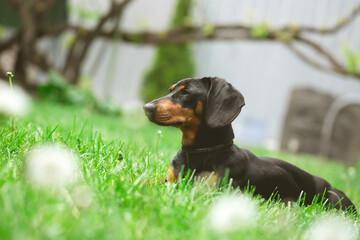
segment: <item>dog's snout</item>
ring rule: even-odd
[[[148,118],[152,117],[156,109],[156,108],[155,104],[154,104],[150,102],[150,103],[145,104],[143,107],[144,110],[146,115]]]

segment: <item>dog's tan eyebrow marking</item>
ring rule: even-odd
[[[173,91],[176,85],[176,84],[172,85],[170,88],[170,92]]]
[[[179,87],[179,89],[180,91],[184,89],[185,89],[185,85],[183,85]]]

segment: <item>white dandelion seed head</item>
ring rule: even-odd
[[[73,196],[74,202],[76,206],[83,208],[88,208],[92,203],[92,193],[88,186],[84,185],[80,186],[78,186],[74,189]]]
[[[0,114],[6,115],[17,116],[23,116],[27,114],[30,108],[30,98],[26,95],[24,91],[17,87],[15,87],[11,88],[7,83],[0,81]]]
[[[69,149],[63,146],[57,145],[42,145],[33,148],[26,157],[25,162],[25,175],[30,182],[34,184],[42,187],[51,186],[61,186],[72,183],[76,181],[78,175],[77,158]]]
[[[12,78],[13,77],[14,77],[13,73],[9,71],[9,72],[6,73],[7,76]]]
[[[212,206],[209,213],[208,217],[210,222],[210,226],[216,231],[220,233],[228,233],[237,231],[249,226],[254,225],[258,211],[258,208],[255,200],[248,196],[242,194],[240,195],[231,195],[225,196],[216,201]]]
[[[359,233],[357,228],[354,223],[348,220],[343,217],[337,216],[326,216],[314,221],[312,225],[308,228],[304,235],[303,239],[310,240],[357,240],[359,237]]]
[[[162,131],[160,130],[159,129],[157,133],[160,137],[162,135]]]

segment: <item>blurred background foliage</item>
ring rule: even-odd
[[[66,80],[61,75],[54,71],[50,71],[48,75],[48,82],[38,85],[38,96],[43,100],[56,103],[60,103],[70,105],[81,106],[96,110],[102,113],[107,114],[117,115],[121,114],[121,112],[117,105],[112,99],[108,98],[105,100],[99,100],[95,98],[91,90],[87,88],[83,88],[75,86],[68,84]],[[82,80],[80,80],[80,83],[84,81],[89,81],[84,75]]]
[[[12,2],[13,1],[4,0],[0,2],[0,24],[13,28],[18,28],[22,27],[22,24]],[[66,24],[68,17],[68,10],[67,12],[68,0],[63,0],[61,1],[55,1],[54,6],[46,16],[44,22],[43,21],[44,26],[49,26],[57,24]],[[30,12],[35,12],[34,6],[30,6]],[[22,4],[30,5],[30,1],[23,1]]]
[[[145,103],[152,100],[168,93],[169,86],[175,83],[180,79],[189,78],[195,76],[195,64],[191,50],[191,46],[187,43],[183,43],[179,44],[171,44],[160,46],[158,46],[156,52],[153,64],[149,70],[145,74],[144,80],[141,89],[141,96]],[[192,0],[179,0],[176,7],[171,24],[172,29],[184,26],[190,25],[191,21],[191,6]]]

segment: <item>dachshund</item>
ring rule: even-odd
[[[236,146],[233,142],[234,134],[231,123],[239,114],[245,103],[243,95],[225,80],[217,77],[206,77],[202,78],[190,78],[182,80],[171,86],[169,94],[144,105],[145,114],[151,122],[163,126],[172,126],[178,128],[182,131],[182,147],[170,164],[165,181],[170,181],[174,182],[183,177],[187,171],[194,172],[195,177],[211,176],[220,179],[226,176],[234,188],[239,187],[242,191],[250,186],[254,188],[254,194],[267,199],[277,196],[283,201],[296,201],[301,197],[305,205],[323,201],[326,205],[330,205],[337,209],[353,211],[356,215],[356,208],[349,198],[341,191],[333,187],[325,180],[319,177],[312,175],[290,163],[270,157],[256,156],[248,150]]]

